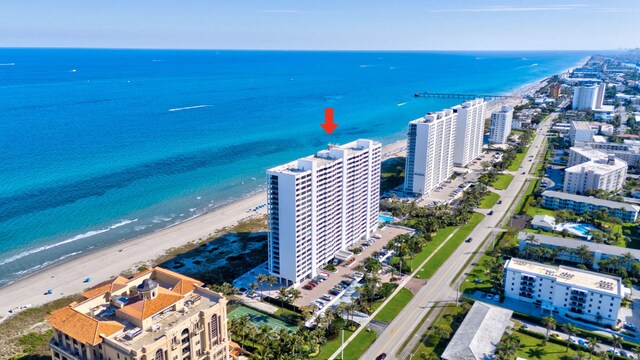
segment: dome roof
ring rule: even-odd
[[[146,279],[144,280],[143,280],[142,284],[137,287],[138,292],[149,292],[158,288],[158,283],[151,279]]]

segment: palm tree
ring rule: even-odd
[[[288,290],[286,287],[282,286],[281,286],[278,291],[277,299],[281,301],[281,307],[284,307],[284,302],[287,301],[288,297]]]
[[[573,324],[569,323],[565,324],[564,323],[561,327],[563,332],[565,333],[570,337],[574,336],[576,333],[577,329]],[[570,343],[572,342],[568,341],[567,342],[566,352],[568,352]]]
[[[352,321],[352,318],[353,314],[357,309],[357,305],[354,303],[348,303],[345,309],[347,313],[347,319],[348,321]]]
[[[622,338],[621,337],[614,334],[612,334],[611,341],[612,347],[613,345],[614,350],[616,350],[620,347],[621,347],[622,342]],[[612,355],[612,359],[614,356],[616,355]]]
[[[555,319],[554,319],[552,315],[548,315],[550,316],[544,317],[541,321],[542,325],[546,327],[546,332],[544,341],[545,345],[548,339],[550,330],[555,329],[557,323]]]
[[[255,292],[256,288],[257,290],[259,286],[257,282],[252,282],[249,286],[251,290]]]
[[[272,275],[271,275],[267,277],[267,283],[271,286],[272,286],[278,283],[279,281],[277,277]]]
[[[598,347],[597,339],[593,337],[590,337],[588,340],[588,345],[590,355],[589,358],[590,360],[592,356],[597,349]]]
[[[622,254],[622,259],[625,264],[626,269],[629,270],[630,270],[632,265],[635,260],[635,257],[629,252]]]
[[[259,285],[264,285],[268,280],[268,276],[265,274],[261,273],[257,275],[256,279]],[[262,288],[260,289],[261,297],[263,297],[263,290]]]

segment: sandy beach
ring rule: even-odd
[[[266,192],[263,191],[249,197],[233,202],[211,212],[160,231],[123,242],[79,257],[43,270],[0,289],[0,315],[4,319],[9,315],[8,310],[26,305],[35,306],[68,295],[78,293],[91,286],[114,277],[141,264],[162,256],[169,250],[209,236],[224,228],[229,227],[248,217],[266,213],[266,208],[262,208],[259,212],[247,211],[266,202]],[[515,97],[496,100],[488,103],[487,117],[505,105],[516,106],[524,101],[520,96],[531,94],[544,85],[545,80],[539,80],[525,85],[512,93]],[[383,146],[383,159],[404,155],[406,148],[406,140],[402,140]],[[53,289],[53,295],[43,295],[49,289]],[[90,283],[83,282],[87,277],[92,279]],[[228,279],[230,283],[234,279]]]

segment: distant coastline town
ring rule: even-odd
[[[272,359],[551,359],[604,357],[640,359],[638,282],[640,278],[640,124],[640,51],[634,50],[616,55],[593,55],[565,72],[528,85],[507,96],[459,94],[460,104],[408,121],[406,140],[387,145],[371,139],[355,139],[266,170],[266,190],[174,227],[77,258],[35,274],[0,289],[0,358],[73,360]]]

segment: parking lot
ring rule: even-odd
[[[349,265],[339,264],[336,268],[336,272],[331,272],[324,270],[320,271],[329,275],[327,279],[321,282],[310,290],[303,288],[309,281],[305,282],[297,289],[301,291],[301,296],[294,304],[298,306],[306,306],[328,294],[330,290],[343,281],[350,281],[354,280],[349,275],[355,272],[354,268],[368,257],[375,252],[382,250],[385,245],[392,239],[401,234],[410,234],[409,230],[394,227],[390,226],[386,226],[375,233],[380,235],[380,239],[376,240],[372,245],[365,247],[360,254],[354,255],[355,261]],[[389,274],[381,276],[382,281],[386,281],[391,276]],[[329,301],[323,301],[327,307]],[[331,295],[332,300],[336,297]]]
[[[435,203],[448,203],[461,197],[464,189],[467,188],[462,184],[469,184],[477,181],[478,177],[482,174],[483,171],[481,163],[485,161],[492,163],[496,161],[495,156],[501,155],[500,152],[485,150],[478,158],[473,160],[466,168],[455,168],[455,173],[466,173],[465,175],[456,177],[455,179],[446,181],[437,188],[429,193],[423,196],[418,203],[419,206],[429,206]]]

